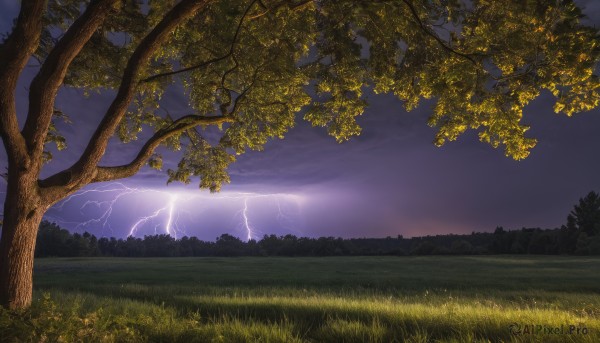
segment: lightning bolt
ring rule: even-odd
[[[296,198],[297,196],[289,194],[275,193],[277,194],[261,194],[243,193],[238,196],[230,197],[231,198],[243,199],[243,209],[237,212],[241,214],[243,228],[245,231],[247,241],[258,238],[259,231],[251,225],[249,218],[249,207],[248,203],[250,199],[263,198],[268,198],[276,202],[277,210],[277,219],[280,224],[284,224],[287,229],[296,233],[301,234],[300,232],[291,228],[290,225],[285,225],[284,220],[289,223],[293,221],[288,215],[286,215],[282,209],[280,199],[281,197],[288,198]]]
[[[102,229],[109,229],[112,234],[113,231],[109,221],[113,213],[115,205],[125,196],[150,192],[159,193],[161,196],[169,193],[167,192],[154,189],[138,188],[129,187],[121,183],[111,183],[111,184],[100,186],[96,188],[84,190],[78,192],[68,197],[52,208],[55,210],[62,211],[66,205],[84,196],[108,195],[113,197],[108,200],[86,200],[79,209],[80,213],[84,215],[84,211],[87,207],[94,206],[102,211],[100,215],[88,220],[81,222],[77,222],[73,229],[76,230],[96,224],[100,224]],[[162,212],[167,211],[169,214],[165,227],[166,233],[177,237],[177,230],[172,230],[174,209],[177,197],[175,194],[169,194],[171,200],[166,207],[160,208],[150,215],[139,218],[132,226],[129,231],[129,236],[134,235],[139,227],[148,222],[157,218]],[[51,215],[47,215],[47,218],[62,223],[67,224],[74,223],[63,220],[56,216]],[[160,224],[155,227],[155,234],[157,228]]]
[[[180,217],[182,213],[188,217],[188,221],[193,222],[191,212],[178,208],[187,204],[188,200],[197,199],[212,201],[221,200],[235,200],[227,203],[240,204],[242,208],[237,212],[240,220],[238,226],[244,233],[245,238],[249,240],[258,238],[261,231],[257,229],[250,219],[252,206],[251,201],[260,198],[276,202],[276,219],[284,227],[288,226],[284,222],[292,223],[293,221],[282,207],[281,201],[300,203],[301,197],[297,195],[281,193],[269,194],[247,193],[230,193],[208,194],[196,191],[192,192],[177,190],[168,191],[157,189],[129,187],[121,183],[111,183],[94,188],[82,190],[72,195],[53,207],[46,217],[54,221],[66,224],[76,230],[89,227],[99,226],[104,230],[109,230],[112,234],[111,219],[115,213],[115,209],[120,207],[122,202],[140,201],[139,194],[145,194],[143,200],[150,199],[153,204],[153,212],[134,218],[133,222],[128,231],[128,236],[136,236],[142,228],[153,227],[155,235],[160,231],[177,238],[181,235],[185,235],[185,226],[180,226]],[[88,215],[90,209],[96,209],[101,211],[92,218],[79,222],[68,221],[63,219],[61,215],[66,207],[81,204],[78,211],[82,215]],[[193,214],[197,215],[204,211],[194,209]],[[164,201],[160,207],[156,208],[156,203]],[[99,200],[98,197],[105,197]]]
[[[166,230],[167,234],[171,235],[171,226],[173,222],[173,214],[177,197],[176,195],[171,195],[171,199],[168,206],[168,218],[166,226]],[[173,235],[177,240],[177,231],[173,229]]]
[[[71,201],[75,197],[91,193],[99,193],[113,192],[118,191],[117,195],[112,200],[104,201],[86,201],[80,208],[80,212],[83,212],[84,208],[89,205],[96,205],[99,209],[106,205],[106,210],[102,213],[100,217],[83,222],[75,226],[75,230],[79,229],[79,228],[102,222],[102,228],[104,229],[108,226],[111,232],[113,232],[112,228],[108,222],[109,219],[112,214],[115,203],[121,198],[127,195],[134,194],[147,191],[148,190],[141,190],[127,187],[121,184],[124,188],[118,189],[98,190],[94,192],[94,190],[87,190],[73,195],[60,204],[60,210],[65,204],[65,202]]]
[[[178,197],[176,194],[170,194],[169,197],[170,199],[167,205],[157,210],[153,213],[147,216],[142,217],[131,226],[128,236],[135,236],[137,231],[138,227],[144,224],[157,218],[163,212],[167,212],[167,219],[165,225],[165,230],[166,234],[170,235],[177,239],[177,235],[178,229],[177,223],[178,215],[174,222],[174,219],[173,221],[176,204]],[[159,224],[154,227],[155,234],[157,233],[157,229],[160,225]],[[151,190],[156,192],[163,193],[163,192],[155,190]]]
[[[249,241],[253,239],[253,235],[254,233],[252,228],[250,225],[248,217],[248,198],[244,198],[244,208],[242,212],[244,223],[247,233],[247,241]]]

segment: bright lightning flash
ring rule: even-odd
[[[149,216],[142,217],[137,221],[133,225],[130,229],[128,236],[135,236],[138,227],[146,223],[151,220],[155,219],[159,216],[161,212],[167,212],[168,214],[165,226],[165,232],[169,235],[171,235],[177,238],[177,230],[172,230],[173,220],[173,215],[175,207],[176,202],[178,197],[176,194],[170,194],[170,200],[166,206],[161,208],[157,210]]]
[[[254,238],[253,237],[254,232],[253,231],[248,219],[248,198],[244,199],[244,208],[242,212],[244,223],[247,233],[247,240],[249,241]]]
[[[218,199],[231,199],[235,201],[226,200],[228,204],[241,203],[242,207],[238,212],[240,219],[239,227],[245,232],[245,238],[249,240],[256,239],[261,232],[251,223],[250,200],[261,198],[270,201],[275,201],[277,212],[277,221],[289,230],[293,219],[282,210],[281,201],[294,203],[298,208],[303,197],[292,194],[282,194],[232,193],[208,194],[200,192],[167,191],[156,189],[128,187],[121,183],[112,183],[92,189],[88,189],[75,193],[51,209],[53,213],[62,213],[65,207],[78,198],[87,199],[79,209],[82,216],[87,207],[93,206],[100,210],[100,214],[91,219],[75,223],[74,229],[78,229],[96,226],[113,231],[109,220],[114,214],[115,208],[119,208],[122,202],[126,202],[129,196],[129,204],[133,200],[138,202],[139,198],[130,199],[134,196],[144,194],[144,199],[151,199],[153,203],[163,202],[163,205],[148,214],[135,219],[128,232],[128,236],[135,236],[143,228],[154,224],[154,232],[158,233],[158,228],[162,228],[165,233],[176,238],[186,232],[179,221],[180,214],[184,213],[191,217],[191,212],[179,209],[181,207],[191,203],[199,207],[203,202],[190,202],[190,200],[203,200],[207,202],[214,202]],[[94,197],[108,197],[108,200],[93,200]],[[48,218],[56,219],[60,216],[51,213]],[[74,224],[74,222],[70,222],[59,219],[58,222]],[[195,209],[196,214],[201,213]]]

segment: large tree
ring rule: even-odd
[[[245,149],[260,149],[270,137],[282,137],[300,113],[315,126],[324,126],[339,142],[361,133],[355,119],[366,108],[365,92],[394,93],[410,111],[424,97],[436,102],[429,123],[438,128],[435,144],[455,139],[467,129],[478,130],[481,141],[504,148],[507,156],[524,159],[537,141],[524,135],[528,128],[522,121],[522,109],[545,89],[556,97],[555,110],[569,115],[598,106],[598,79],[594,72],[600,53],[597,31],[580,23],[581,11],[569,0],[190,0],[23,0],[13,28],[0,46],[0,131],[8,159],[7,187],[0,250],[0,303],[10,308],[23,308],[31,303],[33,255],[38,227],[47,208],[89,184],[134,176],[145,164],[160,169],[162,162],[154,150],[161,145],[183,150],[182,158],[175,170],[168,170],[168,180],[189,182],[191,177],[200,177],[200,186],[217,191],[223,182],[228,182],[227,166]],[[47,178],[39,179],[44,163],[53,157],[46,145],[54,142],[59,149],[65,147],[65,140],[54,123],[65,115],[54,105],[60,87],[90,88],[114,96],[98,126],[75,164]],[[123,142],[133,141],[144,128],[153,134],[129,163],[116,166],[99,165],[111,137],[116,133]],[[161,97],[171,84],[175,90],[183,87],[189,100],[190,114],[176,117],[161,112]],[[28,113],[16,114],[15,86],[28,62],[39,66],[29,87]],[[220,126],[220,140],[206,139],[199,127]]]

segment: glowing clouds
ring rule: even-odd
[[[164,233],[177,238],[187,235],[211,240],[224,233],[230,233],[249,240],[259,238],[264,234],[302,234],[303,221],[300,211],[304,198],[300,195],[276,193],[270,194],[225,192],[214,194],[197,190],[186,190],[181,188],[159,189],[130,187],[120,183],[113,183],[77,192],[49,210],[46,219],[55,222],[65,228],[75,231],[87,231],[106,236],[138,236]]]

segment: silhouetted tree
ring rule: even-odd
[[[258,241],[251,239],[247,243],[229,234],[224,234],[218,237],[215,242],[202,241],[195,237],[186,237],[175,239],[168,235],[155,235],[142,238],[129,237],[121,239],[103,237],[99,239],[87,232],[83,234],[71,233],[55,224],[45,221],[41,223],[35,253],[35,257],[90,256],[118,256],[127,257],[158,256],[301,256],[370,255],[405,255],[409,252],[414,255],[449,254],[568,254],[591,255],[600,254],[600,234],[597,234],[596,226],[598,195],[592,192],[580,200],[568,216],[568,223],[559,229],[523,228],[519,230],[506,230],[502,227],[497,227],[493,233],[479,232],[463,235],[452,234],[407,238],[401,236],[381,238],[356,238],[346,239],[331,237],[310,238],[291,235],[265,235]]]
[[[585,233],[589,236],[594,236],[600,234],[600,197],[597,193],[592,191],[584,197],[579,199],[579,203],[575,206],[568,216],[567,221],[567,227],[573,228],[580,233]]]
[[[562,225],[559,231],[558,236],[558,248],[560,254],[573,254],[576,248],[578,232],[577,228],[572,225]]]
[[[238,238],[228,234],[223,234],[217,238],[215,245],[215,254],[218,256],[240,256],[244,255],[244,243]]]
[[[467,241],[463,239],[461,239],[453,241],[450,249],[450,253],[455,254],[462,255],[471,254],[473,250],[473,248],[472,244]]]
[[[35,256],[55,256],[57,257],[66,256],[67,246],[66,242],[72,237],[69,231],[62,229],[54,223],[51,223],[47,221],[43,221],[40,225],[39,233],[37,238]]]
[[[436,245],[431,242],[432,241],[426,240],[416,244],[415,248],[411,250],[411,254],[416,255],[429,255],[433,254],[434,250],[436,249]]]
[[[539,230],[534,232],[530,239],[527,251],[530,254],[557,254],[558,250],[556,239],[556,234],[553,234],[546,231]]]

